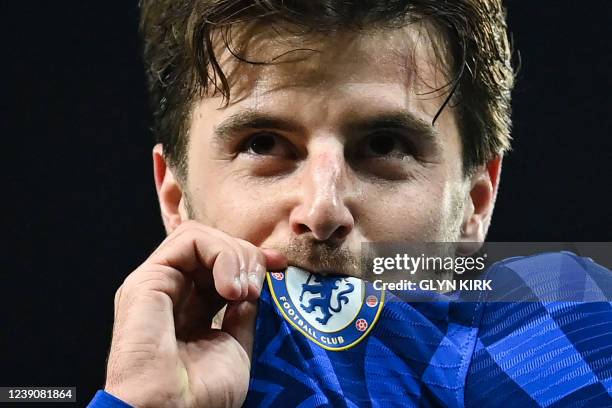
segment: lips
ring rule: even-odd
[[[307,273],[312,273],[321,275],[325,276],[329,275],[352,276],[352,277],[361,278],[361,274],[360,274],[358,269],[354,268],[328,268],[321,266],[317,267],[310,264],[306,264],[306,266],[304,262],[297,262],[290,260],[288,260],[289,267],[293,267]]]

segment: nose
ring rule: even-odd
[[[290,216],[290,222],[293,232],[298,235],[311,233],[314,239],[321,241],[332,240],[342,240],[353,230],[355,221],[348,206],[349,196],[343,151],[340,146],[326,146],[310,153],[305,166],[302,170],[299,195],[300,199],[299,204],[294,207]]]

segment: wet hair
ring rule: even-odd
[[[221,95],[229,102],[231,85],[219,61],[219,44],[231,52],[242,64],[262,63],[245,59],[235,52],[229,34],[232,27],[247,24],[257,27],[283,26],[291,27],[291,33],[305,36],[347,30],[359,31],[401,27],[409,24],[423,22],[433,26],[442,37],[443,50],[438,50],[451,65],[448,69],[448,83],[438,90],[446,93],[446,99],[435,116],[434,122],[449,102],[456,110],[463,149],[463,167],[466,174],[472,169],[507,151],[510,146],[511,108],[511,93],[514,83],[511,48],[508,38],[505,12],[500,0],[308,0],[140,0],[141,16],[140,27],[144,42],[144,58],[153,111],[153,131],[156,142],[163,144],[164,154],[170,165],[178,169],[179,178],[186,175],[189,118],[195,101],[204,96]]]

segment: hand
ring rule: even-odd
[[[168,236],[150,257],[124,280],[115,297],[115,318],[112,342],[107,368],[106,391],[136,407],[201,407],[240,406],[244,401],[248,388],[252,347],[257,304],[266,269],[281,269],[286,267],[286,259],[277,251],[260,249],[249,243],[193,221],[189,221],[182,224]],[[227,303],[221,330],[211,328],[213,317]]]

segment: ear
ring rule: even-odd
[[[497,156],[485,165],[481,166],[470,178],[470,189],[468,202],[466,204],[460,238],[460,242],[465,242],[480,243],[484,242],[490,223],[494,207],[498,189],[500,177],[502,160],[501,156]]]
[[[165,228],[167,234],[169,234],[179,225],[188,218],[186,209],[183,191],[174,173],[172,168],[168,165],[163,153],[163,148],[162,144],[157,144],[153,149],[153,155],[154,177],[162,218]]]

